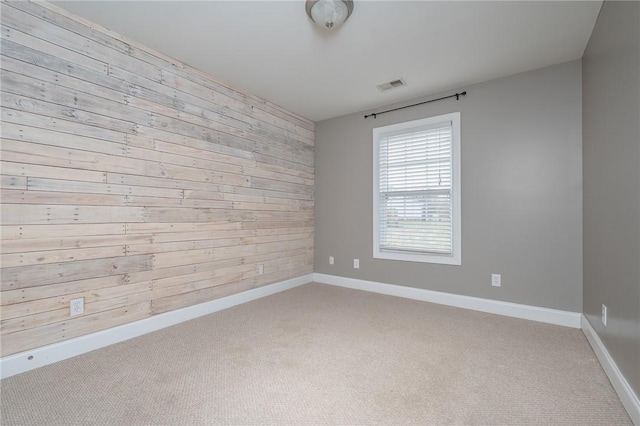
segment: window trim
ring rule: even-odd
[[[373,128],[373,259],[382,259],[452,265],[462,265],[461,251],[462,232],[461,225],[461,169],[460,141],[461,137],[460,130],[460,111],[381,127]],[[400,251],[380,251],[380,218],[379,214],[380,198],[380,175],[379,153],[380,137],[393,132],[408,131],[414,128],[438,124],[449,120],[452,124],[452,212],[453,216],[452,225],[452,254],[438,254],[434,253],[424,254],[419,254]]]

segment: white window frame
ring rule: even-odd
[[[453,265],[462,265],[461,252],[461,204],[460,139],[460,112],[446,114],[372,129],[373,130],[373,259],[383,259]],[[380,217],[379,213],[380,201],[380,180],[379,147],[381,138],[390,133],[397,133],[406,130],[408,134],[412,129],[434,125],[448,121],[452,122],[452,215],[452,254],[426,253],[414,253],[399,251],[380,250]]]

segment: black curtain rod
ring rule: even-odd
[[[366,119],[372,116],[376,119],[378,114],[379,115],[399,110],[411,107],[413,107],[429,103],[446,99],[455,97],[458,101],[460,96],[464,96],[468,93],[465,91],[447,96],[418,103],[389,110],[384,111],[370,114],[363,117]]]

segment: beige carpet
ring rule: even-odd
[[[632,424],[581,331],[555,326],[317,284],[310,284],[1,381],[2,424],[344,424],[483,424],[627,425]]]

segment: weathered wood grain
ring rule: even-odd
[[[46,2],[0,2],[0,121],[0,195],[2,199],[0,233],[0,314],[1,356],[9,355],[312,272],[313,267],[314,169],[314,123],[252,94],[243,92],[135,42],[72,15]],[[69,300],[84,297],[85,314],[69,318]]]

